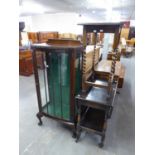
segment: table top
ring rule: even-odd
[[[112,60],[102,60],[94,67],[94,71],[100,73],[105,72],[106,73],[110,73],[111,71]],[[115,75],[118,76],[120,76],[121,72],[122,65],[120,61],[116,61],[115,71]]]
[[[107,90],[104,88],[92,87],[90,91],[87,93],[81,93],[75,97],[77,98],[75,99],[78,99],[89,102],[89,103],[93,103],[94,105],[94,103],[99,106],[113,106],[113,104],[116,92],[116,87],[113,87],[112,94],[111,92],[111,97],[108,99],[107,100],[108,95]],[[84,103],[88,104],[85,102],[84,102]]]
[[[123,24],[120,22],[99,22],[97,23],[80,23],[77,25],[88,25],[95,26],[102,25],[105,26],[103,25],[114,26],[119,26]]]

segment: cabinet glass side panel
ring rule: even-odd
[[[80,77],[82,77],[81,72],[82,74],[82,55],[79,53],[76,54],[75,69],[76,73],[75,86],[75,95],[77,95],[81,89],[81,82],[82,78]]]
[[[36,54],[37,66],[36,66],[38,71],[39,81],[40,89],[41,97],[42,107],[47,106],[45,105],[49,102],[49,98],[48,85],[47,76],[46,67],[44,63],[45,59],[45,54],[46,53],[42,52],[37,51]]]
[[[80,53],[76,53],[75,68],[75,73],[76,71],[75,76],[76,74],[75,81],[75,95],[76,95],[80,92],[82,85],[82,54]],[[76,107],[78,106],[75,106],[75,112],[77,112],[77,111]]]

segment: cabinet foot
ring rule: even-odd
[[[36,115],[39,120],[38,125],[41,126],[43,124],[41,118],[43,115],[41,113],[37,113],[37,115]]]

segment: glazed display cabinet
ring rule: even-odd
[[[80,42],[75,40],[57,39],[49,39],[47,43],[37,44],[32,44],[33,54],[33,58],[34,72],[36,88],[38,103],[39,112],[37,114],[39,121],[39,125],[42,125],[42,120],[40,119],[44,116],[49,117],[74,127],[76,119],[75,96],[80,92],[82,83],[82,52],[83,48]],[[42,52],[41,53],[43,64],[43,68],[38,68],[37,65],[37,56],[36,58],[38,52]]]

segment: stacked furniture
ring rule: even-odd
[[[32,59],[32,54],[30,50],[22,46],[22,33],[25,27],[25,23],[23,22],[19,22],[19,74],[21,75],[28,76],[32,74],[33,74],[33,70]]]
[[[52,32],[54,31],[49,32],[51,31],[47,32],[45,31],[42,31],[38,32],[28,32],[28,37],[32,44],[33,43],[45,43],[49,40],[48,39],[52,38],[50,39],[58,38],[58,32]]]
[[[32,58],[32,54],[30,50],[23,50],[19,51],[19,73],[20,75],[29,76],[33,74],[33,65]]]
[[[35,32],[28,32],[27,35],[28,33],[28,38],[31,43],[38,43],[38,34]]]
[[[57,39],[58,37],[58,32],[49,32],[41,31],[43,32],[38,32],[38,42],[41,43],[45,43],[49,40],[47,39]]]
[[[77,35],[72,33],[59,33],[58,37],[59,35],[59,39],[70,39],[77,40]]]
[[[130,27],[130,22],[128,21],[129,22],[124,22],[122,28],[120,38],[121,38],[120,47],[121,54],[127,57],[132,55],[134,51],[135,41],[135,31],[134,27]]]

